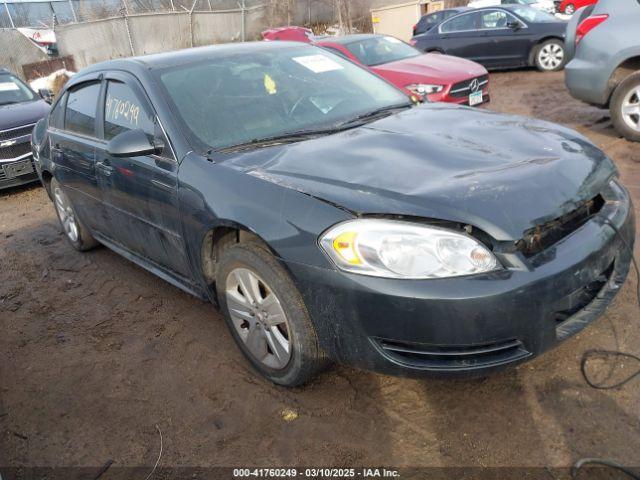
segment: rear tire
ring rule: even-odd
[[[640,142],[640,71],[629,76],[616,87],[611,100],[610,107],[612,122],[617,131],[630,141]]]
[[[559,71],[564,68],[566,59],[564,44],[563,42],[557,39],[552,39],[544,42],[537,46],[535,53],[535,64],[538,70],[545,72]]]
[[[216,283],[219,305],[234,339],[253,367],[264,377],[277,384],[292,387],[303,385],[315,377],[327,364],[325,356],[319,346],[315,329],[299,292],[287,273],[268,250],[257,243],[238,243],[228,247],[221,252],[217,270]]]
[[[50,184],[50,190],[56,212],[66,238],[73,247],[79,251],[86,251],[94,248],[99,244],[90,233],[86,227],[77,216],[75,210],[58,181],[52,177]]]

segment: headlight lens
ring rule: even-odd
[[[426,84],[412,84],[405,87],[415,94],[422,96],[441,92],[444,88],[444,85]]]
[[[488,272],[500,268],[499,264],[492,252],[471,236],[442,228],[394,220],[372,219],[359,219],[338,224],[327,231],[320,239],[320,245],[340,269],[350,272],[380,277],[411,279],[429,279],[462,276]]]

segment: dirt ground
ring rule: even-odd
[[[580,457],[611,457],[629,465],[640,465],[640,378],[617,391],[600,391],[587,387],[579,372],[580,355],[589,348],[615,348],[640,354],[639,316],[634,294],[635,279],[630,278],[605,318],[551,352],[520,367],[486,379],[465,381],[419,381],[387,377],[336,366],[305,388],[290,390],[273,386],[256,376],[242,357],[218,313],[211,306],[194,299],[103,247],[82,255],[67,245],[44,190],[38,186],[0,193],[0,466],[101,466],[109,458],[119,466],[154,465],[158,454],[158,426],[164,439],[161,466],[412,466],[567,467]],[[640,146],[618,138],[604,112],[571,99],[564,86],[563,75],[521,71],[492,74],[492,109],[532,116],[568,125],[587,135],[614,159],[636,202],[640,206]]]

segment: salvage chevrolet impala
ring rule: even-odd
[[[330,360],[379,372],[406,376],[485,374],[532,358],[585,327],[602,313],[627,277],[634,234],[634,220],[630,200],[610,159],[580,134],[550,123],[445,104],[413,105],[404,93],[354,63],[313,46],[282,42],[263,42],[202,48],[102,63],[76,74],[58,98],[49,116],[37,125],[32,140],[37,168],[70,243],[82,252],[100,243],[194,295],[219,305],[236,342],[253,366],[271,381],[290,387],[310,380]]]

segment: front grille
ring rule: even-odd
[[[516,248],[526,256],[524,257],[530,257],[539,253],[571,234],[587,222],[601,210],[605,203],[604,199],[600,194],[591,200],[585,202],[576,209],[556,219],[534,228],[526,232],[523,238],[516,243]]]
[[[524,347],[520,341],[515,339],[506,341],[481,345],[465,346],[438,346],[383,339],[373,339],[374,342],[385,356],[394,361],[413,368],[436,370],[462,370],[494,366],[509,363],[523,359],[531,355]]]
[[[450,94],[451,97],[464,97],[469,95],[474,92],[470,89],[470,85],[473,80],[477,80],[479,87],[474,91],[479,91],[483,89],[487,84],[489,80],[488,74],[474,79],[470,79],[454,84],[451,89]]]
[[[15,139],[21,137],[25,136],[30,135],[33,131],[35,124],[31,124],[11,129],[0,131],[0,142],[7,140]]]
[[[8,160],[17,158],[32,152],[31,151],[31,146],[30,142],[25,142],[17,144],[6,147],[0,147],[0,160]]]

